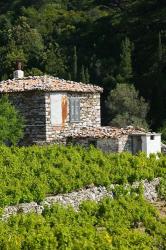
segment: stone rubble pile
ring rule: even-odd
[[[11,216],[11,215],[15,215],[19,213],[28,213],[33,212],[39,214],[41,214],[44,209],[45,205],[49,207],[54,204],[57,203],[61,204],[65,206],[72,205],[76,211],[80,208],[79,207],[80,203],[86,200],[89,200],[99,202],[102,198],[107,197],[113,198],[113,189],[114,189],[116,185],[111,185],[107,190],[106,187],[100,186],[98,187],[94,186],[90,186],[86,188],[66,194],[61,194],[53,196],[48,197],[38,205],[36,202],[26,203],[21,204],[14,206],[9,206],[5,208],[2,216],[2,220],[4,220]],[[156,178],[150,182],[146,180],[139,182],[135,182],[132,186],[132,188],[138,188],[141,182],[144,188],[144,197],[151,202],[153,202],[157,200],[158,196],[156,189],[156,188],[159,184],[160,180],[159,178]]]

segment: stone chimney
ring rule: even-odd
[[[21,62],[19,60],[17,63],[17,69],[18,70],[14,71],[13,76],[15,79],[19,79],[24,77],[24,70],[23,72],[21,68],[22,68]]]

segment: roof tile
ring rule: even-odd
[[[72,136],[74,138],[112,138],[120,138],[121,136],[136,135],[144,135],[148,133],[142,128],[134,128],[133,126],[129,126],[125,128],[119,128],[107,126],[104,127],[96,127],[80,128],[80,129],[76,131],[69,132],[68,136]]]
[[[15,79],[3,81],[0,82],[0,93],[21,92],[36,90],[47,91],[60,91],[79,92],[83,92],[87,93],[92,92],[92,93],[99,92],[103,92],[102,88],[98,86],[90,84],[86,84],[79,82],[69,81],[50,76],[28,76],[30,77],[26,77],[19,79]]]

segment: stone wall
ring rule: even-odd
[[[73,144],[81,145],[87,147],[90,145],[92,145],[105,152],[120,152],[127,151],[132,153],[132,138],[129,136],[123,136],[120,138],[80,138],[72,139],[72,137],[70,142]]]
[[[121,136],[121,138],[118,138],[118,152],[128,151],[128,152],[132,153],[133,149],[132,141],[132,137],[130,136]]]
[[[50,97],[52,93],[48,93],[37,91],[26,91],[28,92],[14,93],[9,94],[10,99],[15,106],[21,113],[25,119],[26,127],[25,129],[24,144],[30,144],[35,143],[40,144],[54,142],[58,142],[66,144],[67,137],[69,137],[79,129],[83,127],[99,127],[101,122],[100,115],[100,93],[66,93],[62,92],[62,124],[59,126],[53,126],[51,123],[51,104]],[[78,96],[80,100],[80,122],[70,122],[69,105],[69,98]]]
[[[66,143],[66,139],[83,127],[98,127],[101,125],[100,102],[100,94],[98,93],[62,93],[62,124],[60,126],[52,125],[51,122],[51,99],[50,97],[51,93],[47,93],[45,96],[46,112],[46,141],[48,142],[59,141],[65,143]],[[69,99],[71,96],[74,97],[79,97],[80,101],[80,121],[78,122],[70,122],[69,105]],[[63,104],[64,101],[65,104]]]
[[[98,148],[105,152],[118,152],[118,146],[119,142],[118,139],[109,138],[105,138],[103,139],[98,139],[97,142],[97,148]]]
[[[9,98],[14,105],[20,112],[24,118],[25,120],[26,127],[25,128],[25,135],[23,139],[24,144],[29,144],[46,140],[46,129],[45,102],[45,93],[41,92],[34,92],[30,91],[32,92],[12,93],[9,94]]]

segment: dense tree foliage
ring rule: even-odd
[[[0,1],[0,73],[1,79],[12,77],[12,72],[15,66],[16,58],[22,60],[26,74],[41,74],[46,73],[58,76],[64,78],[81,80],[101,84],[105,89],[102,101],[103,111],[103,122],[111,121],[109,116],[107,120],[106,108],[104,104],[108,94],[116,85],[119,80],[118,73],[134,84],[141,94],[150,104],[150,111],[148,117],[148,122],[153,128],[157,128],[161,126],[165,120],[166,100],[165,96],[166,92],[165,82],[166,74],[166,34],[165,30],[166,18],[166,9],[165,0],[113,0],[109,1],[105,0],[100,1],[88,0],[77,1],[75,0],[44,0],[40,1],[28,0],[10,1]],[[133,51],[130,57],[129,51]],[[133,69],[131,74],[131,64]]]
[[[98,185],[103,185],[107,186],[114,183],[120,184],[131,183],[138,180],[147,179],[151,180],[155,177],[161,177],[165,178],[166,174],[166,157],[162,155],[157,156],[151,155],[148,159],[143,153],[138,156],[133,156],[129,153],[117,154],[106,154],[94,148],[90,148],[89,150],[79,147],[62,147],[57,146],[41,147],[36,146],[23,148],[11,147],[11,148],[0,146],[0,207],[11,204],[16,204],[21,202],[40,201],[48,194],[66,193],[86,186],[91,184]],[[164,182],[160,190],[162,195],[166,193],[165,189],[166,187]]]

